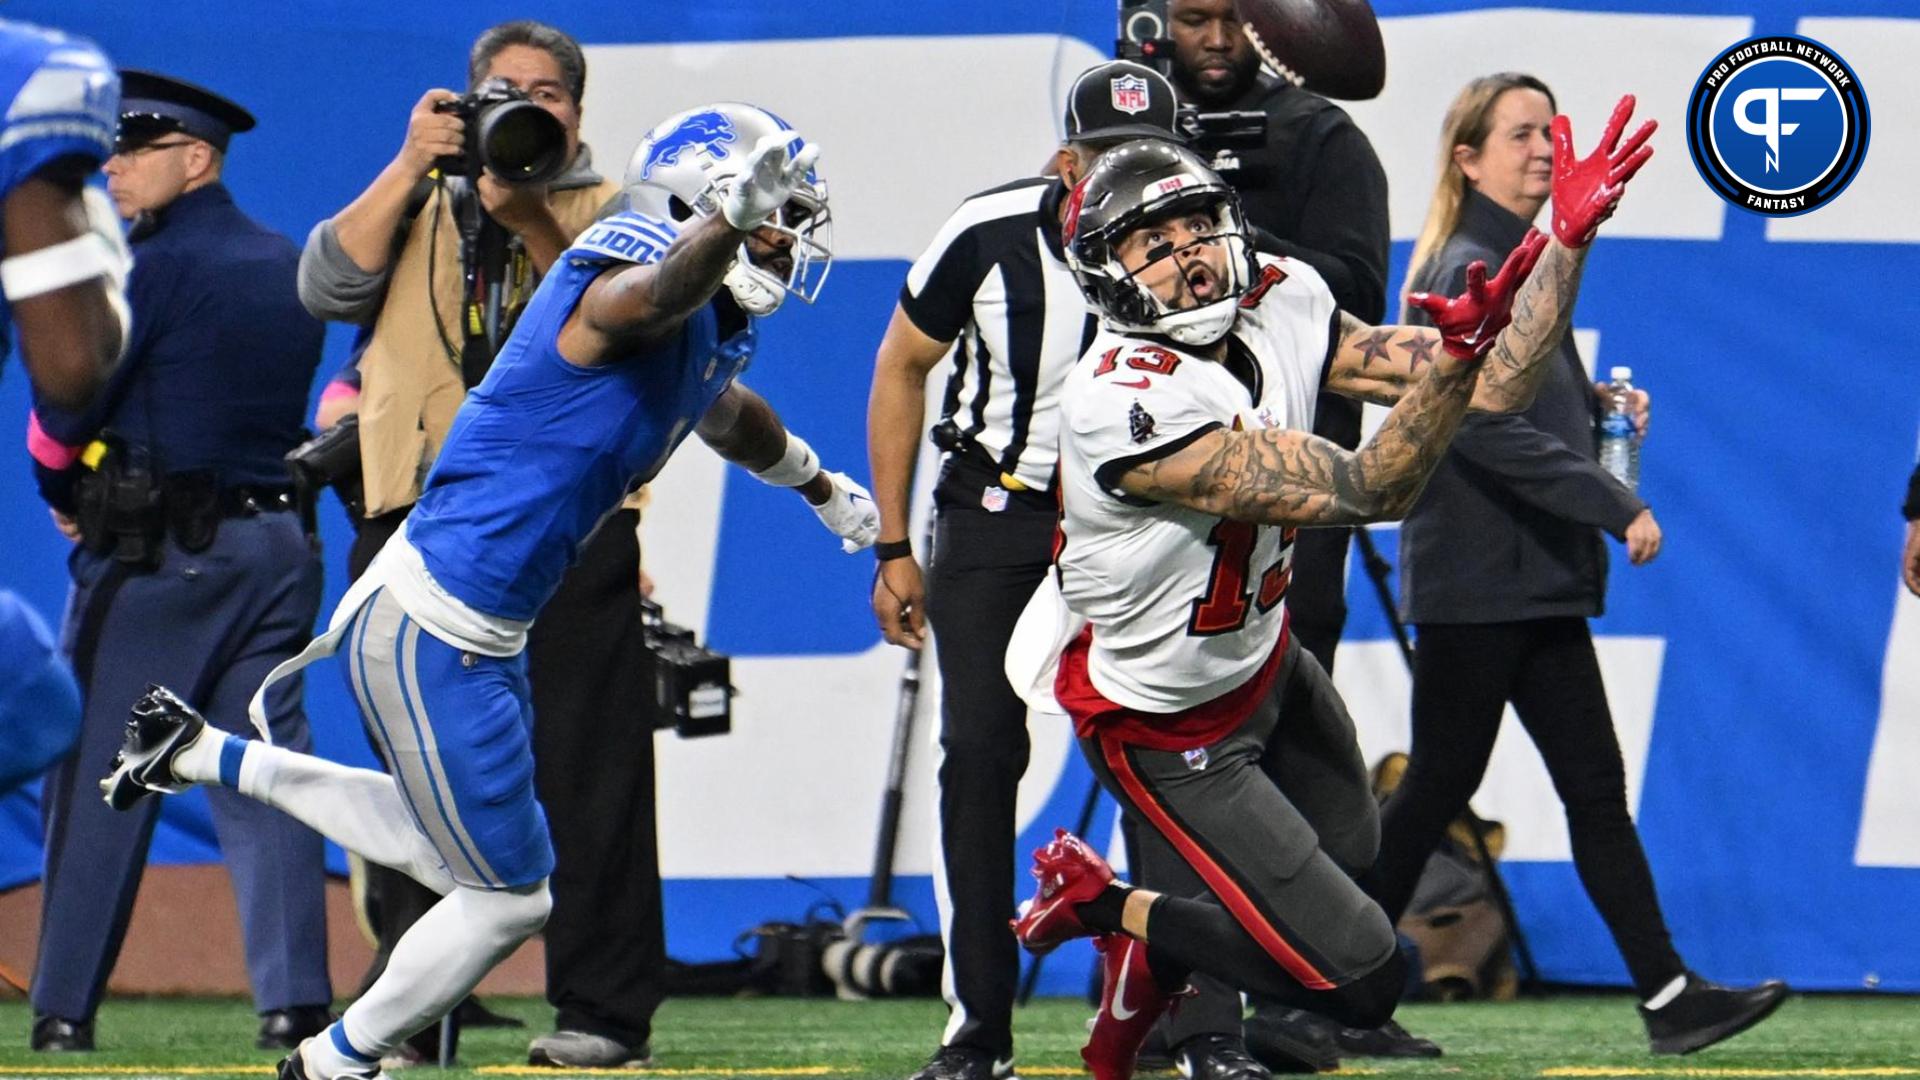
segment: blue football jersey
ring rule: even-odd
[[[670,224],[630,210],[594,224],[565,252],[542,281],[487,375],[461,406],[406,528],[436,582],[473,611],[508,619],[529,621],[548,600],[588,534],[633,489],[653,476],[752,357],[758,339],[753,322],[725,337],[713,302],[693,314],[674,337],[590,369],[571,364],[558,352],[558,333],[591,282],[614,263],[656,263],[677,235]]]
[[[0,101],[7,103],[0,124],[0,200],[55,159],[77,155],[97,167],[112,153],[118,123],[120,84],[113,66],[99,50],[84,40],[21,22],[0,19]],[[0,344],[10,324],[10,310],[0,297]]]

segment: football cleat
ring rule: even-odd
[[[133,705],[121,749],[115,754],[109,775],[100,781],[100,789],[110,808],[125,811],[151,792],[179,793],[192,785],[172,772],[171,763],[179,751],[196,740],[206,727],[205,719],[170,690],[150,683],[147,692]]]
[[[1140,1051],[1158,1020],[1167,1012],[1177,996],[1161,989],[1149,970],[1144,944],[1124,934],[1111,933],[1097,936],[1093,942],[1101,954],[1102,994],[1099,1010],[1091,1023],[1088,1042],[1080,1054],[1095,1080],[1127,1080],[1133,1075]]]
[[[1177,1056],[1176,1067],[1184,1080],[1270,1080],[1272,1073],[1267,1067],[1250,1055],[1242,1038],[1235,1034],[1205,1033],[1190,1038],[1182,1043]]]
[[[1056,828],[1054,840],[1035,852],[1031,874],[1040,883],[1034,896],[1022,906],[1020,916],[1011,923],[1017,939],[1031,954],[1044,955],[1071,938],[1092,936],[1096,932],[1083,925],[1075,906],[1090,901],[1116,880],[1114,873],[1103,858],[1066,829]]]
[[[339,1073],[333,1077],[323,1077],[309,1065],[305,1058],[305,1051],[317,1038],[328,1038],[327,1032],[304,1040],[298,1047],[278,1063],[276,1071],[276,1080],[374,1080],[381,1075],[381,1067],[376,1063],[367,1065],[362,1069]]]

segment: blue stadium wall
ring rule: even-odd
[[[1784,976],[1801,988],[1920,990],[1912,917],[1920,898],[1920,604],[1897,587],[1898,503],[1920,430],[1920,367],[1912,341],[1920,266],[1920,72],[1920,20],[1904,0],[1626,0],[1497,8],[1451,0],[1378,0],[1390,52],[1387,94],[1350,109],[1377,146],[1392,182],[1396,288],[1424,205],[1441,111],[1462,81],[1491,70],[1531,69],[1553,85],[1587,145],[1619,92],[1632,91],[1663,125],[1658,154],[1592,258],[1576,323],[1591,361],[1631,364],[1658,404],[1643,488],[1666,530],[1667,548],[1650,568],[1615,567],[1608,614],[1594,625],[1628,764],[1630,793],[1677,942],[1692,965],[1723,980]],[[1038,168],[1058,137],[1059,88],[1110,45],[1114,10],[1106,4],[794,2],[439,4],[345,0],[308,5],[23,0],[4,14],[88,34],[122,64],[168,71],[221,90],[255,111],[261,127],[235,141],[227,178],[243,208],[294,239],[351,199],[391,156],[422,90],[463,80],[466,45],[490,23],[532,15],[558,22],[589,46],[585,136],[611,173],[651,121],[699,100],[739,97],[771,105],[824,145],[842,252],[821,305],[775,316],[751,380],[833,464],[864,478],[863,417],[871,355],[909,261],[961,196]],[[869,563],[843,555],[791,498],[727,473],[694,447],[663,476],[647,527],[648,563],[673,614],[737,657],[736,733],[693,743],[660,736],[661,829],[672,953],[688,960],[726,956],[738,931],[768,919],[794,919],[825,896],[852,907],[863,899],[902,655],[880,642],[866,608]],[[1799,32],[1826,42],[1855,65],[1873,107],[1873,141],[1860,179],[1830,208],[1775,224],[1727,207],[1706,191],[1687,158],[1679,117],[1700,68],[1725,44],[1764,32]],[[1570,864],[1556,802],[1524,738],[1510,723],[1477,808],[1510,826],[1508,879],[1536,960],[1548,979],[1622,985],[1626,975]],[[0,509],[10,556],[1,580],[53,615],[65,599],[64,548],[34,496],[23,448],[24,382],[15,366],[0,381]],[[1406,743],[1406,682],[1367,580],[1355,571],[1339,674],[1371,757]],[[1034,764],[1022,792],[1023,851],[1075,816],[1091,782],[1058,718],[1034,718]],[[897,895],[932,929],[932,693],[921,706]],[[306,695],[322,752],[354,764],[371,762],[337,673],[319,668]],[[0,800],[0,889],[38,876],[38,811],[31,792]],[[162,863],[218,859],[203,798],[170,799],[152,853]],[[324,523],[330,598],[340,593],[348,527],[333,506]],[[1072,953],[1048,966],[1043,992],[1077,992],[1087,969]],[[348,335],[334,330],[325,367],[339,363]],[[1111,804],[1102,804],[1092,835],[1111,836]],[[1392,558],[1394,530],[1375,531]]]

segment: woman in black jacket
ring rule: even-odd
[[[1482,780],[1507,702],[1511,702],[1542,756],[1565,808],[1576,868],[1630,970],[1654,1051],[1683,1054],[1728,1037],[1765,1018],[1787,993],[1778,981],[1743,991],[1719,987],[1690,973],[1672,945],[1626,799],[1623,765],[1586,619],[1603,611],[1607,558],[1603,531],[1625,542],[1630,562],[1641,565],[1658,555],[1662,535],[1650,509],[1595,461],[1594,430],[1600,403],[1568,333],[1533,405],[1523,413],[1470,415],[1402,529],[1402,616],[1417,628],[1410,767],[1383,815],[1381,852],[1367,885],[1391,917],[1399,918],[1429,855]],[[1552,195],[1551,91],[1535,77],[1508,73],[1476,79],[1454,100],[1445,122],[1439,183],[1413,254],[1409,288],[1451,295],[1463,288],[1469,262],[1499,265]],[[1634,410],[1643,435],[1648,400],[1637,392]],[[1404,322],[1424,322],[1423,313],[1410,309]]]

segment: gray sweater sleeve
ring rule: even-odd
[[[318,223],[310,233],[299,259],[297,285],[299,298],[308,312],[319,319],[360,324],[370,321],[380,309],[390,268],[375,272],[368,272],[359,267],[339,244],[332,218]]]

